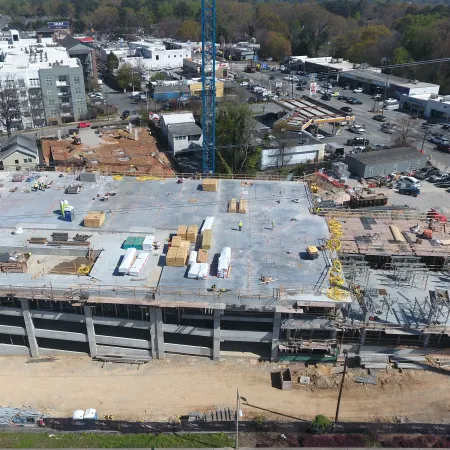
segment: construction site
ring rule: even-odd
[[[316,210],[312,191],[306,182],[295,179],[288,181],[136,177],[111,176],[83,172],[49,173],[42,177],[43,189],[33,190],[33,174],[17,182],[17,174],[3,172],[0,203],[2,207],[0,281],[0,355],[46,356],[88,354],[94,357],[162,358],[173,355],[191,355],[215,359],[238,357],[287,362],[337,362],[343,347],[355,354],[385,353],[408,359],[450,346],[448,331],[450,307],[446,224],[433,217],[434,240],[419,238],[413,227],[430,228],[430,218],[426,213],[397,210]]]

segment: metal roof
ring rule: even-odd
[[[202,134],[202,130],[199,126],[194,123],[179,123],[177,124],[171,124],[168,128],[170,132],[173,136],[183,136],[200,135]]]
[[[379,164],[396,162],[413,159],[419,159],[427,156],[415,149],[410,147],[402,147],[398,148],[379,150],[366,153],[362,153],[357,155],[346,155],[346,164],[350,161],[357,161],[366,165],[375,165]]]

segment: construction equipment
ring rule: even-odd
[[[385,194],[381,193],[358,193],[351,196],[350,199],[349,206],[352,208],[356,208],[378,206],[382,206],[387,205],[388,198]]]
[[[318,258],[318,250],[316,246],[307,246],[306,251],[307,249],[307,254],[309,259],[313,260]]]
[[[424,239],[432,239],[433,237],[433,230],[431,229],[425,229],[420,237]]]
[[[248,73],[255,73],[256,71],[256,66],[254,62],[253,61],[247,65],[245,69],[245,72]]]
[[[81,143],[81,138],[78,136],[73,136],[72,144],[75,145],[80,145]]]
[[[124,129],[122,130],[117,130],[115,134],[112,136],[116,139],[128,139],[130,138],[130,134],[128,130]]]

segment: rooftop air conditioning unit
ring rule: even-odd
[[[335,58],[332,58],[330,62],[332,63],[336,63],[339,61]]]
[[[343,62],[343,58],[337,58],[337,62],[340,63],[342,63]]]
[[[353,69],[358,69],[360,66],[360,64],[356,63],[353,64]]]

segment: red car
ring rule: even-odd
[[[81,122],[78,124],[78,128],[87,128],[91,126],[91,123],[89,122]]]

